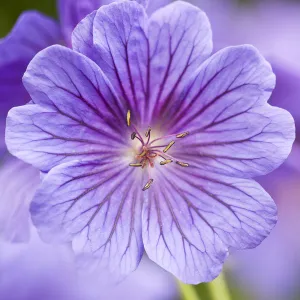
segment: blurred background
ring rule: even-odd
[[[279,214],[279,221],[277,226],[270,236],[257,249],[234,253],[225,266],[225,274],[231,299],[236,300],[300,300],[300,157],[300,151],[299,138],[298,136],[291,156],[285,164],[272,174],[258,180],[273,197],[278,206]],[[253,44],[264,54],[271,63],[277,76],[277,87],[271,100],[272,104],[288,109],[294,117],[296,122],[296,127],[299,127],[300,115],[300,0],[192,0],[189,1],[203,9],[211,20],[214,36],[215,50],[231,45],[248,43]],[[23,10],[35,9],[57,19],[56,0],[50,0],[1,0],[0,7],[0,38],[6,36]],[[195,288],[202,300],[216,300],[215,296],[211,292],[210,284],[201,284]],[[179,294],[176,298],[175,291],[169,299],[180,299]],[[231,300],[220,296],[217,300]],[[164,287],[175,289],[173,285]],[[144,280],[151,280],[149,276]]]

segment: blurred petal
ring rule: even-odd
[[[60,33],[59,28],[55,21],[37,12],[31,11],[23,13],[19,18],[11,33],[5,38],[0,41],[0,138],[1,146],[0,152],[2,155],[6,148],[4,142],[5,119],[8,111],[11,107],[25,104],[30,98],[22,83],[22,77],[28,64],[35,54],[44,48],[60,41]]]
[[[161,171],[157,169],[156,181],[157,185],[149,190],[149,197],[143,209],[143,239],[145,250],[149,257],[158,264],[175,275],[182,281],[193,284],[214,279],[219,273],[226,257],[228,248],[242,249],[256,247],[269,234],[276,222],[276,206],[268,194],[254,181],[216,175],[190,167],[183,173],[175,165]]]
[[[110,85],[101,71],[94,63],[85,57],[67,48],[59,46],[52,46],[39,53],[31,62],[24,77],[24,83],[36,104],[30,104],[12,109],[8,117],[6,142],[11,153],[29,163],[39,168],[43,171],[47,171],[57,164],[66,161],[91,157],[104,159],[111,156],[114,151],[119,151],[120,146],[124,147],[123,138],[120,132],[122,125],[126,126],[126,121],[119,125],[118,119],[125,118],[126,112],[122,114],[119,101],[114,94]]]
[[[13,157],[9,156],[2,162],[0,170],[0,217],[0,239],[12,242],[27,242],[30,237],[30,223],[31,225],[29,210],[29,206],[31,201],[40,181],[38,170]]]
[[[206,61],[197,72],[196,76],[188,86],[183,94],[182,99],[169,113],[173,115],[172,121],[168,124],[173,132],[189,131],[191,134],[180,143],[181,147],[177,147],[173,153],[178,159],[183,159],[202,169],[207,169],[217,173],[244,178],[248,178],[269,173],[280,165],[289,155],[295,137],[294,120],[287,111],[267,105],[267,101],[274,87],[275,79],[269,64],[263,58],[252,46],[240,46],[223,49]]]
[[[84,252],[93,254],[98,260],[102,268],[107,268],[112,272],[116,271],[122,276],[136,269],[143,254],[141,231],[141,195],[140,182],[135,179],[136,168],[129,168],[127,164],[116,159],[105,165],[102,161],[72,162],[58,166],[49,172],[35,196],[31,206],[31,212],[34,224],[38,227],[41,234],[45,240],[50,241],[68,242],[73,240],[73,251],[80,253]]]
[[[100,7],[101,5],[110,3],[115,0],[100,1],[102,0],[59,0],[59,11],[62,30],[67,45],[71,47],[71,36],[74,29],[79,22],[85,17],[92,12]]]
[[[7,300],[108,300],[118,300],[122,299],[143,300],[177,300],[179,297],[175,281],[171,275],[147,259],[143,259],[138,269],[131,275],[118,285],[112,284],[108,276],[100,278],[85,272],[78,272],[72,254],[66,246],[53,246],[42,243],[34,231],[33,237],[29,244],[19,245],[15,245],[0,243],[0,268],[1,272],[0,289],[0,298]]]

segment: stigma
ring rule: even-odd
[[[127,126],[133,129],[133,130],[130,136],[131,140],[139,140],[139,150],[135,156],[135,161],[129,164],[130,167],[146,169],[148,174],[148,181],[142,189],[142,191],[148,190],[153,184],[154,180],[151,176],[151,171],[155,166],[158,161],[160,166],[166,166],[175,162],[177,166],[183,167],[187,167],[190,165],[188,163],[177,160],[177,159],[169,154],[169,151],[171,148],[176,146],[176,139],[181,139],[191,134],[187,131],[183,132],[160,137],[160,138],[151,139],[152,128],[150,126],[142,135],[136,127],[131,120],[131,112],[132,111],[128,110],[126,118]],[[165,139],[174,138],[166,144],[163,144]]]

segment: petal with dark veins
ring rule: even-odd
[[[126,145],[124,134],[126,111],[122,112],[122,103],[115,95],[110,84],[97,65],[86,57],[67,48],[59,46],[52,46],[42,51],[32,60],[24,77],[24,83],[32,98],[32,103],[21,107],[14,108],[9,112],[6,133],[6,142],[11,153],[16,156],[46,172],[59,163],[76,159],[81,159],[85,157],[106,158],[123,150]]]
[[[278,167],[289,155],[295,136],[295,128],[293,119],[287,111],[271,106],[267,103],[275,84],[275,78],[270,66],[253,46],[242,46],[227,48],[217,53],[209,59],[201,66],[181,97],[180,101],[174,105],[173,118],[167,125],[172,132],[190,131],[190,135],[178,143],[172,154],[180,159],[187,160],[195,166],[222,174],[245,178],[250,178],[268,173]]]
[[[191,167],[181,170],[175,165],[168,165],[168,169],[158,169],[154,178],[156,184],[150,189],[143,210],[143,241],[146,252],[151,259],[186,283],[194,284],[213,280],[220,272],[229,248],[241,249],[254,247],[260,244],[272,229],[276,222],[276,206],[268,194],[254,181],[216,175],[212,173],[199,170]]]
[[[141,231],[141,183],[137,183],[134,173],[138,171],[115,158],[110,164],[105,164],[101,161],[75,161],[61,165],[51,170],[46,176],[41,186],[38,190],[31,205],[32,220],[39,230],[41,237],[47,241],[54,242],[73,242],[73,248],[76,253],[93,254],[101,268],[108,268],[111,272],[115,272],[122,276],[136,269],[143,254]]]
[[[188,3],[180,1],[177,1],[155,12],[149,20],[148,34],[149,42],[149,71],[149,91],[148,100],[146,103],[146,121],[161,121],[161,117],[170,118],[171,116],[168,112],[173,105],[174,96],[176,98],[178,92],[187,82],[192,73],[208,58],[212,51],[212,34],[209,21],[205,13],[198,8]]]

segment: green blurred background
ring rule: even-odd
[[[0,0],[0,37],[4,36],[9,32],[11,28],[22,11],[31,9],[38,10],[46,14],[51,16],[56,17],[56,0]]]

